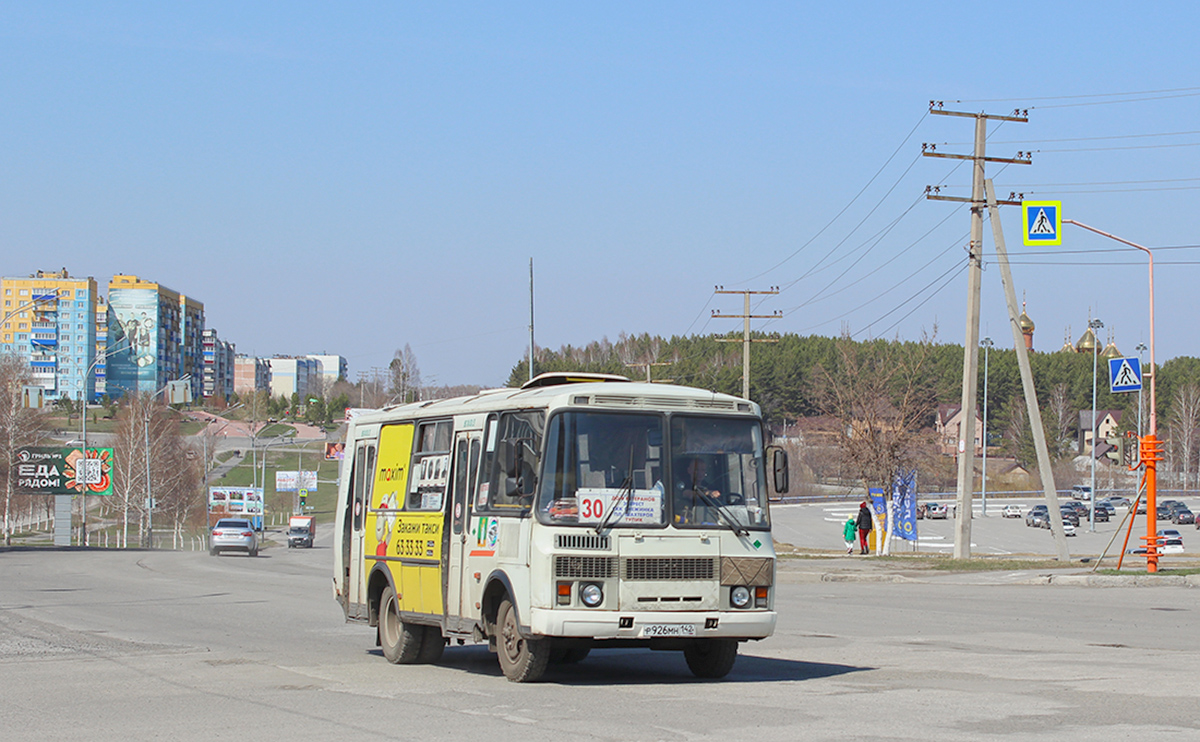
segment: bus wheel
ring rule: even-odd
[[[396,595],[393,587],[387,586],[382,594],[378,626],[380,642],[385,659],[395,664],[411,664],[416,662],[421,650],[425,627],[418,625],[405,623],[400,619]]]
[[[510,600],[506,597],[498,608],[497,623],[499,635],[497,644],[499,663],[506,678],[513,682],[533,682],[541,677],[547,666],[552,649],[549,639],[530,639],[521,636],[518,629],[517,615]]]
[[[684,649],[684,656],[689,668],[696,677],[705,678],[721,678],[730,672],[737,658],[738,645],[736,640],[720,639],[696,640]]]
[[[446,646],[446,641],[438,627],[434,626],[424,626],[424,635],[422,639],[420,652],[417,659],[417,663],[431,664],[436,663],[441,657]]]

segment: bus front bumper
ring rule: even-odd
[[[777,615],[774,611],[755,610],[739,611],[689,611],[685,612],[643,611],[624,612],[591,610],[532,608],[528,626],[532,635],[609,639],[702,638],[761,639],[771,635],[775,627]]]

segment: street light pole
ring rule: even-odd
[[[1139,440],[1143,434],[1143,392],[1140,386],[1138,392],[1138,436]],[[1143,375],[1145,371],[1143,357],[1143,353],[1147,350],[1147,346],[1143,343],[1139,343],[1135,348],[1139,355],[1139,366]]]
[[[1103,322],[1098,319],[1091,319],[1087,325],[1092,332],[1094,345],[1092,349],[1093,357],[1092,404],[1091,429],[1092,433],[1090,453],[1091,463],[1091,500],[1089,514],[1089,531],[1095,532],[1095,513],[1096,497],[1095,480],[1096,458],[1095,449],[1097,445],[1098,428],[1096,420],[1097,374],[1097,362],[1100,344],[1096,330],[1103,328]]]
[[[988,421],[988,370],[989,352],[994,343],[989,336],[980,341],[985,351],[985,363],[982,432],[982,462],[981,485],[981,501],[982,515],[987,518],[987,490],[986,479],[988,444],[988,435],[987,431]]]

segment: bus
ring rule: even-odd
[[[509,681],[530,682],[541,677],[550,663],[579,663],[592,649],[640,647],[682,652],[694,676],[721,678],[734,666],[740,642],[768,638],[775,628],[775,555],[770,531],[768,473],[775,493],[787,492],[787,456],[782,449],[765,446],[760,408],[748,400],[696,388],[635,382],[610,374],[554,374],[541,374],[520,388],[487,390],[467,397],[413,403],[360,413],[349,423],[338,490],[333,590],[347,620],[373,626],[384,658],[397,664],[437,663],[448,643],[486,642]]]

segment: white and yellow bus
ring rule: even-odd
[[[474,396],[416,403],[360,414],[349,425],[339,487],[335,539],[334,593],[348,620],[373,625],[384,656],[393,663],[436,663],[448,642],[487,642],[510,681],[536,681],[551,662],[580,662],[592,648],[629,647],[683,651],[689,668],[699,677],[723,677],[733,666],[740,642],[766,638],[775,630],[775,561],[768,508],[768,467],[776,493],[787,490],[787,459],[782,450],[765,448],[759,407],[748,400],[694,388],[630,382],[623,377],[595,374],[543,374],[522,387],[484,391]]]

